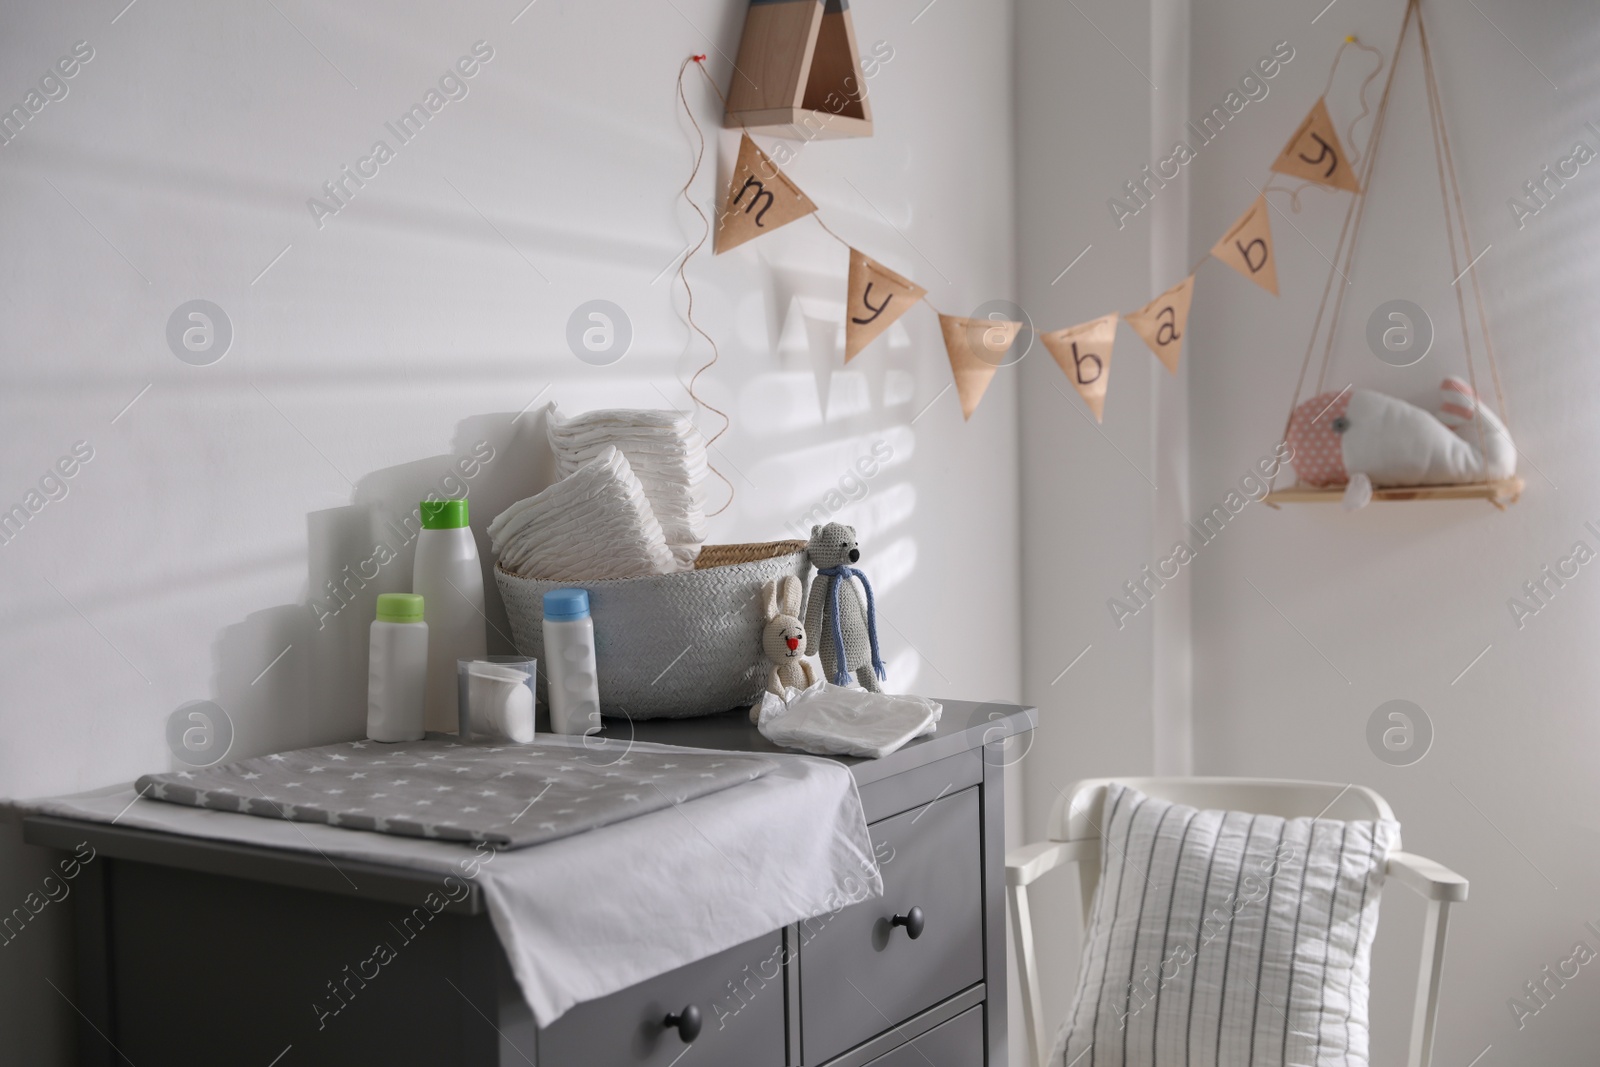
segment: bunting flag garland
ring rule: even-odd
[[[1212,248],[1210,254],[1276,296],[1278,292],[1275,258],[1270,227],[1269,208],[1263,192],[1247,211]]]
[[[1360,188],[1336,132],[1323,97],[1320,97],[1270,169],[1274,172],[1351,192],[1359,192]]]
[[[854,248],[850,248],[848,282],[845,359],[847,363],[926,295],[925,289],[878,263]]]
[[[744,134],[723,208],[717,219],[714,247],[715,254],[720,254],[816,211],[816,206],[748,136]]]
[[[1109,376],[1109,368],[1119,314],[1112,313],[1085,323],[1040,335],[1040,339],[1072,382],[1089,407],[1097,423],[1102,421]]]
[[[811,214],[825,232],[849,249],[844,360],[849,364],[917,304],[926,302],[927,290],[847,243],[822,220],[816,205],[745,132],[741,137],[735,166],[714,231],[714,252],[720,254]],[[1199,263],[1184,279],[1136,311],[1107,314],[1072,327],[1041,333],[1038,337],[1073,384],[1098,424],[1103,418],[1118,320],[1125,320],[1172,375],[1178,374]],[[970,420],[1023,326],[1020,322],[945,315],[929,305],[938,317],[963,416]],[[1274,173],[1362,196],[1361,185],[1334,125],[1325,96],[1319,97],[1269,169]],[[1267,190],[1296,194],[1297,190],[1268,185],[1207,253],[1275,296],[1280,293]],[[693,56],[679,72],[679,98],[694,121],[681,81],[690,61],[703,65],[704,56]],[[1357,43],[1356,48],[1376,54],[1376,50]],[[1330,87],[1340,59],[1335,55]]]
[[[1127,313],[1123,317],[1172,374],[1177,374],[1195,280],[1192,273],[1182,282],[1170,289],[1138,311]]]
[[[1016,337],[1023,324],[1018,322],[994,319],[976,319],[943,315],[939,315],[943,336],[965,420],[970,420],[1001,363],[1001,359]]]

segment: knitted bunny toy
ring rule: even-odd
[[[765,587],[767,620],[762,639],[763,652],[773,664],[766,689],[780,698],[784,697],[787,688],[807,689],[818,681],[816,668],[808,657],[806,630],[799,618],[802,601],[802,585],[797,577],[790,575],[769,583]],[[758,721],[761,704],[757,703],[751,710],[752,722]]]
[[[807,550],[810,562],[818,569],[811,586],[805,614],[808,653],[820,653],[825,677],[837,685],[848,685],[852,674],[864,689],[881,693],[879,681],[886,675],[879,652],[873,594],[864,574],[850,566],[861,558],[854,528],[838,523],[813,526]]]

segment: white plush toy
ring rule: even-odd
[[[819,678],[816,666],[806,654],[807,633],[800,617],[803,591],[800,579],[792,575],[765,584],[766,620],[762,638],[762,649],[772,665],[766,690],[782,700],[788,689],[808,690]],[[758,722],[761,705],[760,701],[751,707],[751,722]]]
[[[1293,464],[1300,481],[1316,487],[1347,486],[1342,507],[1352,511],[1370,502],[1373,487],[1463,484],[1508,479],[1515,473],[1517,456],[1513,442],[1498,417],[1481,404],[1469,384],[1452,377],[1442,381],[1436,413],[1383,394],[1364,389],[1322,394],[1299,405],[1292,415],[1287,437],[1293,452]]]

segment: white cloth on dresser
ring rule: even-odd
[[[612,993],[796,922],[882,895],[882,885],[853,777],[841,763],[808,757],[775,755],[780,767],[756,780],[593,831],[517,850],[491,852],[486,848],[140,800],[129,786],[27,803],[30,812],[325,856],[332,865],[345,858],[424,871],[459,880],[470,871],[482,887],[489,914],[535,1021],[546,1027],[575,1004]],[[567,738],[577,759],[626,759],[628,751],[705,751],[658,745],[611,742],[605,749],[585,748],[585,738]]]
[[[871,692],[861,688],[840,686],[821,680],[804,690],[789,687],[782,698],[770,691],[764,692],[758,712],[758,727],[763,735],[776,744],[813,753],[883,758],[913,739],[935,730],[942,714],[942,705],[925,697]]]

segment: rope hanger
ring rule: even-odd
[[[1462,277],[1470,274],[1477,319],[1501,417],[1509,433],[1510,421],[1484,304],[1452,150],[1444,118],[1442,101],[1420,0],[1409,0],[1373,123],[1367,154],[1359,181],[1360,191],[1352,196],[1346,212],[1291,401],[1282,436],[1287,439],[1290,422],[1300,402],[1311,361],[1321,335],[1322,345],[1315,395],[1323,393],[1336,334],[1350,282],[1349,277],[1385,126],[1399,58],[1414,21],[1421,53],[1428,110],[1448,246],[1469,382],[1476,395],[1478,388]],[[1479,440],[1479,453],[1487,463],[1483,419],[1474,419]],[[1346,282],[1334,294],[1334,281],[1337,276]],[[1485,466],[1482,485],[1489,485]],[[1326,333],[1321,332],[1325,316],[1327,320]]]

